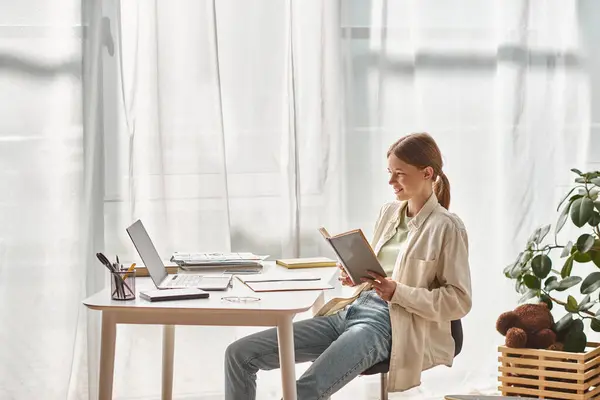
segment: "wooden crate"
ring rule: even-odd
[[[585,353],[576,353],[531,349],[514,349],[503,346],[499,347],[499,389],[503,396],[514,396],[535,397],[543,399],[570,399],[577,400],[600,399],[600,343],[588,342]]]

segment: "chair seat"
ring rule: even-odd
[[[384,361],[376,364],[366,370],[366,371],[362,372],[362,375],[371,375],[390,372],[389,371],[389,359]]]
[[[455,358],[461,351],[463,342],[463,338],[462,325],[461,320],[451,321],[451,330],[452,336],[455,342]],[[389,372],[389,359],[372,366],[362,373],[362,375],[371,375]]]

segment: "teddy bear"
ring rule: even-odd
[[[553,317],[546,303],[543,302],[535,304],[530,303],[521,305],[512,311],[506,312],[500,315],[496,323],[496,328],[498,332],[505,336],[505,346],[512,348],[528,348],[558,350],[562,349],[562,344],[557,342],[557,336],[553,329],[554,323]]]

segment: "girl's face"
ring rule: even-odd
[[[398,200],[405,201],[417,196],[424,195],[431,190],[433,175],[433,167],[427,167],[423,169],[406,163],[398,158],[392,153],[388,158],[388,171],[390,175],[389,184],[391,185]]]

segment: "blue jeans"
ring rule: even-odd
[[[362,293],[356,301],[344,310],[330,316],[316,317],[294,323],[294,342],[296,363],[314,361],[297,382],[298,400],[326,399],[368,368],[389,358],[391,346],[391,329],[388,304],[372,290]],[[278,343],[276,327],[240,339],[228,346],[225,356],[225,400],[254,400],[256,396],[256,373],[260,370],[271,370],[279,367]]]

